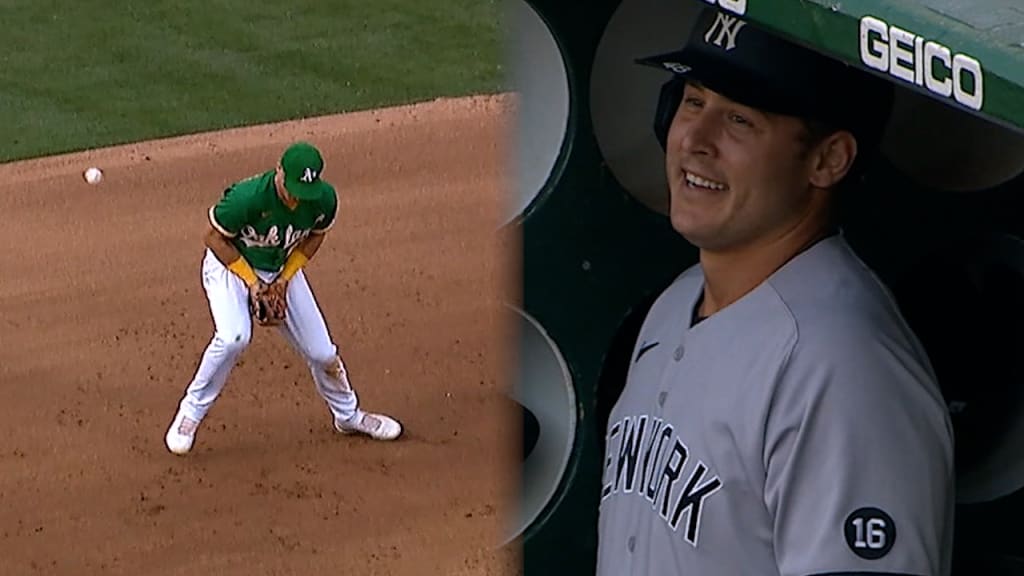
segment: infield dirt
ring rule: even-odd
[[[460,575],[520,573],[517,555],[498,549],[519,470],[517,414],[505,396],[510,348],[502,302],[517,298],[514,243],[498,234],[507,181],[506,132],[511,125],[512,100],[504,95],[441,100],[415,105],[148,142],[0,165],[0,365],[0,574],[261,575],[265,574]],[[199,275],[208,210],[230,182],[273,167],[286,145],[299,138],[318,144],[326,160],[325,178],[339,190],[339,219],[306,273],[365,408],[393,414],[407,427],[404,437],[393,444],[337,435],[304,363],[273,329],[258,329],[205,422],[190,456],[174,457],[163,445],[164,433],[213,330]],[[92,187],[81,176],[90,165],[104,169],[105,181]]]

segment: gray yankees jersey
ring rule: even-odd
[[[954,500],[952,427],[926,353],[903,320],[887,291],[838,234],[798,255],[746,296],[694,326],[689,320],[704,286],[699,265],[686,270],[658,299],[648,313],[634,349],[626,385],[608,420],[599,520],[598,575],[785,576],[858,573],[945,576],[950,573]]]

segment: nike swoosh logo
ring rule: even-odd
[[[641,357],[647,352],[655,347],[659,345],[659,342],[653,342],[651,343],[644,343],[640,348],[637,353],[634,363],[638,362]]]

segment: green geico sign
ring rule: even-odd
[[[954,53],[950,48],[874,17],[866,16],[860,19],[860,60],[870,68],[890,74],[894,78],[923,87],[935,94],[955,99],[958,103],[975,110],[981,110],[984,103],[984,75],[981,63],[976,59],[963,53]]]

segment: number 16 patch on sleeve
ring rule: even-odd
[[[844,532],[846,541],[851,550],[858,556],[865,559],[878,559],[886,555],[892,548],[897,535],[895,525],[891,517],[881,509],[870,507],[863,507],[852,512],[845,521]]]

